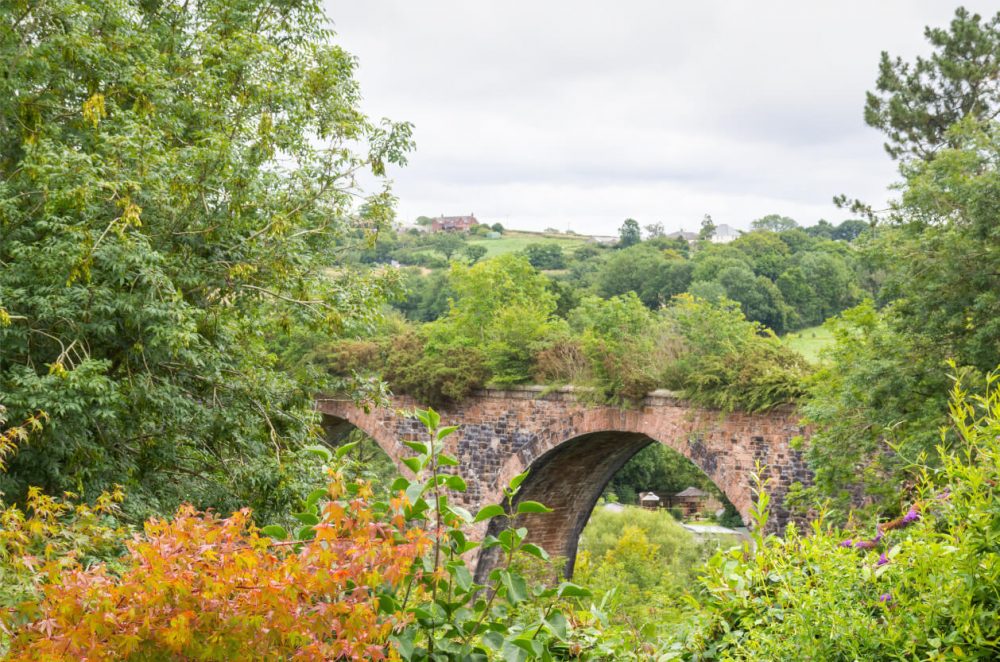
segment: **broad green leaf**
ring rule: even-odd
[[[261,533],[272,538],[279,540],[287,540],[287,532],[281,525],[268,525],[261,528]]]
[[[527,477],[530,470],[514,476],[509,483],[509,488],[512,492],[516,492],[520,486]]]
[[[554,610],[545,619],[549,629],[555,636],[562,640],[565,640],[567,635],[567,620],[560,610]]]
[[[423,443],[418,441],[411,440],[407,440],[402,442],[406,446],[412,450],[419,453],[423,454],[427,454],[428,450],[427,446]]]
[[[336,459],[342,459],[361,442],[355,442],[345,444],[341,446],[336,449]]]
[[[317,488],[309,493],[306,499],[306,505],[310,508],[314,506],[318,503],[320,499],[327,497],[328,493],[326,489],[321,488]]]
[[[300,512],[298,513],[293,513],[293,517],[303,524],[312,526],[320,523],[320,519],[315,514],[308,512]]]
[[[473,583],[473,578],[468,568],[464,564],[460,563],[453,566],[450,570],[454,578],[457,585],[464,591],[468,591],[471,587]]]
[[[456,426],[450,426],[444,427],[438,430],[436,437],[439,441],[449,436],[458,430],[459,426],[455,425]]]
[[[544,549],[532,543],[526,543],[519,548],[525,552],[542,560],[549,560],[549,556]]]
[[[446,454],[442,453],[438,455],[438,464],[443,467],[448,466],[459,466],[460,464],[458,460]]]
[[[570,582],[564,582],[559,585],[558,594],[561,597],[590,597],[591,593],[588,589],[572,583]]]
[[[446,484],[449,488],[455,491],[463,492],[467,490],[467,485],[465,481],[461,476],[456,475],[452,475],[447,478]]]
[[[540,513],[549,513],[554,511],[552,509],[538,502],[529,500],[520,502],[517,505],[517,514]]]
[[[316,444],[312,444],[304,447],[306,451],[322,458],[326,462],[331,462],[334,458],[334,457],[329,448],[325,446]]]
[[[477,514],[472,522],[476,523],[506,514],[502,506],[494,504],[483,507]]]

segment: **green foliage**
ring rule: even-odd
[[[943,374],[944,363],[928,359],[927,348],[918,338],[899,333],[886,315],[875,310],[869,301],[825,324],[836,340],[825,356],[826,360],[810,381],[802,410],[806,421],[816,426],[807,448],[807,458],[815,473],[814,489],[820,497],[829,499],[842,518],[851,504],[873,503],[883,508],[896,506],[896,487],[907,464],[921,455],[931,453],[939,439],[939,430],[944,423],[946,380]]]
[[[456,232],[441,231],[433,234],[428,237],[426,244],[434,251],[442,255],[446,261],[450,261],[457,252],[464,249],[466,245],[464,237],[460,234]]]
[[[649,309],[657,309],[674,296],[687,290],[691,280],[692,265],[689,261],[668,255],[665,251],[659,250],[647,242],[615,252],[600,266],[594,277],[596,292],[606,298],[634,292]]]
[[[995,659],[1000,651],[1000,601],[994,588],[1000,583],[997,540],[1000,512],[995,486],[1000,480],[1000,403],[996,376],[989,378],[982,397],[969,396],[958,381],[952,391],[951,422],[961,442],[956,453],[939,446],[939,469],[919,463],[911,468],[918,482],[904,497],[906,516],[890,522],[857,523],[849,530],[838,529],[819,519],[805,537],[791,530],[783,538],[755,535],[756,549],[720,553],[709,562],[703,582],[707,600],[702,610],[702,625],[688,637],[688,655],[726,659],[798,659],[805,650],[815,659]],[[758,526],[766,516],[767,493],[763,493],[756,516]]]
[[[585,297],[571,315],[570,323],[575,332],[579,334],[582,350],[589,363],[594,385],[601,400],[617,404],[636,404],[659,385],[663,364],[673,360],[677,347],[677,342],[666,334],[666,327],[642,303],[633,292],[606,300],[593,296]]]
[[[736,409],[758,411],[798,399],[802,394],[802,380],[808,373],[807,365],[802,357],[786,349],[773,333],[754,322],[747,321],[735,303],[725,301],[716,305],[682,294],[666,312],[666,318],[673,329],[684,341],[685,347],[677,361],[667,367],[666,386],[680,390],[693,401],[725,411]]]
[[[450,278],[456,297],[449,315],[428,326],[428,333],[432,343],[451,346],[463,339],[470,340],[482,349],[486,365],[494,382],[501,384],[510,384],[529,381],[533,373],[533,353],[548,340],[560,332],[561,326],[553,316],[556,306],[555,297],[547,286],[547,279],[536,271],[523,256],[505,255],[469,267],[453,266]]]
[[[0,326],[0,398],[16,420],[42,408],[53,423],[17,455],[0,486],[11,498],[23,497],[29,484],[93,496],[116,482],[125,483],[132,517],[174,507],[182,498],[226,511],[251,503],[263,512],[281,507],[267,487],[279,473],[276,449],[295,448],[313,435],[312,393],[324,384],[294,380],[279,364],[275,349],[294,326],[329,338],[369,327],[394,282],[392,272],[331,269],[359,229],[369,237],[390,224],[392,197],[384,187],[363,199],[348,174],[367,169],[382,183],[388,166],[402,162],[411,142],[409,125],[372,124],[359,111],[353,59],[334,42],[318,3],[234,0],[181,3],[58,0],[46,3],[17,3],[0,8],[0,55],[8,66],[0,86],[0,307],[9,323]]]
[[[383,375],[394,391],[410,394],[422,402],[438,403],[450,401],[459,401],[485,384],[489,374],[483,352],[478,348],[457,338],[450,338],[439,335],[430,338],[431,330],[424,328],[417,331],[410,331],[392,338],[388,346]]]
[[[474,244],[467,244],[463,249],[463,253],[467,256],[473,265],[486,255],[488,251],[485,246]],[[475,226],[479,228],[484,226]]]
[[[795,229],[799,227],[798,223],[793,219],[777,214],[770,214],[755,220],[751,224],[752,230],[759,230],[771,232],[782,232]]]
[[[953,125],[966,118],[978,120],[996,118],[1000,103],[1000,11],[987,21],[959,6],[948,29],[926,28],[924,35],[935,49],[930,58],[919,57],[911,64],[882,52],[875,92],[868,92],[865,109],[865,122],[887,134],[886,151],[894,158],[915,157],[928,160],[942,147],[956,145],[947,132]]]
[[[1000,269],[1000,238],[995,221],[1000,210],[1000,176],[997,165],[1000,148],[998,125],[968,122],[955,126],[949,134],[949,147],[940,148],[928,160],[916,159],[905,164],[906,186],[890,217],[861,243],[868,260],[880,271],[882,310],[867,304],[845,314],[843,320],[831,323],[838,342],[811,386],[804,412],[819,427],[808,453],[817,475],[816,498],[829,497],[839,509],[851,502],[892,505],[892,489],[902,478],[902,466],[934,448],[937,429],[943,425],[944,361],[953,359],[962,373],[985,373],[1000,363],[1000,302],[995,275]]]
[[[618,248],[627,248],[641,242],[641,231],[638,223],[635,219],[628,218],[623,223],[619,230],[619,237]]]
[[[523,252],[531,265],[535,268],[541,270],[556,270],[565,268],[566,264],[565,257],[561,248],[558,244],[548,243],[550,244],[534,243],[526,246]]]
[[[626,625],[641,632],[648,641],[671,640],[681,635],[689,617],[689,589],[695,584],[701,563],[721,545],[734,544],[735,540],[714,540],[701,544],[665,510],[648,510],[630,506],[617,513],[597,506],[581,536],[574,578],[602,598],[610,608],[611,624]]]

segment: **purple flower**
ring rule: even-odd
[[[872,540],[876,543],[880,542],[885,534],[880,530],[879,531],[878,529],[876,537]]]
[[[851,539],[847,539],[840,543],[838,547],[846,548],[850,548],[853,546],[853,542]]]
[[[905,524],[909,524],[916,521],[921,517],[915,506],[911,506],[911,507],[901,521]]]
[[[876,564],[876,566],[881,566],[885,565],[889,563],[889,559],[884,552],[880,555],[880,556]]]
[[[854,543],[854,549],[863,549],[865,550],[874,548],[878,544],[874,541],[866,540],[860,540]]]
[[[886,604],[892,603],[893,599],[890,593],[884,593],[879,596],[878,601]]]

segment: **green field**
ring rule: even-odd
[[[504,254],[521,251],[527,246],[534,243],[545,244],[558,244],[564,252],[569,253],[586,244],[590,241],[589,237],[582,236],[536,233],[508,230],[499,239],[486,239],[482,238],[470,239],[467,243],[481,245],[487,248],[487,257],[493,257]]]
[[[820,351],[833,343],[834,339],[831,333],[822,326],[816,326],[789,333],[782,337],[783,342],[790,348],[802,354],[810,363],[820,363]]]

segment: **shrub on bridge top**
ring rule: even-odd
[[[525,541],[526,530],[516,525],[517,514],[549,512],[541,503],[514,500],[525,474],[515,477],[505,489],[505,505],[487,505],[475,517],[452,502],[452,495],[465,489],[464,479],[446,471],[458,462],[441,451],[455,427],[440,427],[438,414],[431,410],[415,412],[427,429],[427,440],[405,442],[416,454],[404,461],[417,478],[398,478],[392,499],[375,501],[368,484],[347,482],[340,471],[331,468],[328,487],[311,492],[302,511],[293,515],[302,525],[291,535],[279,525],[258,530],[245,510],[224,519],[184,506],[171,521],[151,520],[130,543],[117,571],[103,564],[86,569],[73,559],[46,566],[42,602],[22,604],[4,620],[12,635],[11,659],[284,659],[503,660],[553,659],[609,653],[608,643],[598,643],[593,620],[576,616],[570,599],[588,597],[588,591],[571,583],[531,586],[514,566],[522,555],[547,560],[544,550]],[[484,584],[477,583],[465,560],[476,549],[497,550],[501,561]],[[499,517],[508,525],[479,543],[470,540],[469,526]],[[347,445],[334,453],[318,446],[315,451],[339,468],[351,449]]]
[[[940,468],[933,469],[921,461],[913,468],[919,479],[911,492],[899,495],[905,515],[891,521],[855,522],[846,529],[838,529],[820,519],[814,522],[809,536],[801,536],[791,529],[784,538],[756,536],[756,552],[740,551],[718,554],[708,564],[703,582],[708,598],[702,609],[703,624],[686,643],[687,654],[701,659],[814,659],[818,660],[953,659],[996,660],[1000,655],[1000,480],[1000,396],[996,374],[988,379],[985,397],[972,397],[957,382],[952,392],[951,424],[962,442],[959,452],[940,445]],[[767,501],[765,493],[755,514],[757,532],[763,530]]]
[[[688,295],[679,295],[665,312],[668,323],[683,340],[684,346],[677,361],[666,367],[666,386],[681,391],[694,402],[728,411],[739,409],[754,412],[797,400],[804,392],[803,379],[809,372],[808,364],[800,355],[786,348],[770,330],[758,323],[747,320],[736,303],[724,300],[716,304]]]

